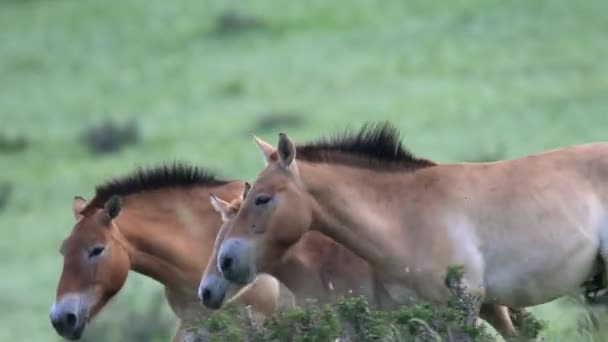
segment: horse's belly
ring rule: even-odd
[[[597,246],[590,243],[575,250],[563,249],[547,249],[539,248],[534,251],[530,251],[504,257],[502,262],[491,263],[487,266],[484,279],[487,301],[514,307],[523,307],[543,304],[558,298],[578,289],[581,285],[591,274],[597,255]]]
[[[533,195],[534,201],[527,201],[522,197],[523,203],[516,206],[512,205],[505,208],[491,225],[491,229],[480,229],[484,259],[484,280],[487,298],[498,303],[516,307],[542,304],[575,291],[589,278],[595,266],[599,252],[601,232],[605,230],[606,207],[595,193],[584,186],[576,186],[577,179],[571,179],[569,183],[543,188],[542,192]]]

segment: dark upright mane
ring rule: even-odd
[[[394,126],[386,122],[371,124],[366,124],[356,133],[348,132],[302,145],[296,147],[296,158],[311,162],[323,162],[344,164],[354,166],[388,170],[407,169],[411,170],[436,165],[435,163],[429,160],[416,157],[401,144],[399,132]]]
[[[198,167],[178,162],[171,165],[164,164],[159,166],[148,168],[137,168],[130,174],[112,179],[100,185],[96,186],[96,192],[94,197],[84,210],[84,213],[93,208],[101,208],[108,199],[114,195],[123,196],[135,193],[173,187],[189,187],[198,185],[215,186],[225,185],[228,181],[219,179],[209,171]]]

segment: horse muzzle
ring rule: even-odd
[[[198,290],[198,295],[203,304],[210,309],[216,310],[220,308],[223,304],[226,296],[227,288],[230,286],[227,280],[222,278],[215,275],[211,275],[206,277],[201,283]]]
[[[225,279],[239,285],[246,285],[252,282],[255,277],[255,270],[252,264],[249,242],[248,242],[238,238],[231,238],[222,243],[217,260],[219,269],[222,273]]]
[[[88,318],[87,300],[80,295],[64,295],[61,300],[52,306],[50,314],[50,320],[57,333],[62,337],[68,340],[77,340],[81,337],[86,325]]]

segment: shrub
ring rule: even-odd
[[[219,34],[232,34],[254,30],[260,29],[265,27],[264,22],[260,19],[250,15],[245,14],[235,10],[226,10],[217,16],[215,31]]]
[[[93,154],[107,154],[116,152],[126,145],[135,144],[139,139],[138,131],[135,122],[130,122],[126,124],[122,125],[110,120],[107,120],[99,124],[89,127],[81,135],[81,140],[89,149]]]
[[[8,204],[12,190],[12,184],[8,182],[0,182],[0,211],[2,211]]]
[[[474,309],[477,298],[467,293],[462,283],[463,267],[454,266],[447,269],[446,286],[450,289],[451,297],[447,304],[442,306],[421,302],[384,311],[371,309],[364,297],[342,298],[338,303],[330,305],[307,305],[279,313],[267,319],[263,326],[255,327],[248,316],[224,310],[213,313],[210,319],[202,323],[195,333],[209,341],[237,340],[242,341],[272,341],[276,342],[289,341],[305,342],[312,341],[480,341],[495,341],[495,336],[489,333],[482,324],[478,326]],[[525,333],[523,337],[531,336],[535,338],[544,326],[528,313],[520,312],[518,317]]]
[[[25,150],[30,142],[24,137],[22,136],[11,136],[0,134],[0,153],[12,153],[21,152]]]
[[[298,127],[302,125],[303,121],[303,116],[293,112],[285,111],[270,111],[263,114],[256,122],[254,127],[254,131],[275,131],[280,129],[284,129]]]

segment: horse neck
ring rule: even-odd
[[[313,217],[311,229],[316,230],[331,238],[374,266],[382,266],[388,261],[387,254],[387,248],[395,244],[395,235],[399,229],[398,214],[399,203],[395,202],[401,195],[405,186],[412,183],[414,175],[410,172],[382,172],[369,169],[330,164],[329,163],[312,165],[305,162],[299,162],[298,166],[303,185],[312,198]]]
[[[326,236],[317,231],[309,231],[292,247],[288,251],[271,273],[292,291],[299,299],[313,297],[323,302],[344,296],[361,293],[366,295],[371,304],[373,300],[373,278],[368,265],[361,259],[345,248]]]
[[[231,198],[239,195],[241,184],[229,183],[222,186],[213,188],[201,186],[189,188],[174,188],[130,195],[123,199],[123,208],[116,222],[120,232],[126,242],[127,249],[130,256],[132,270],[157,280],[170,290],[182,290],[195,291],[203,271],[211,254],[215,237],[221,225],[221,218],[214,210],[209,201],[209,194],[212,192],[224,198]]]
[[[308,232],[298,242],[290,247],[285,254],[271,269],[269,273],[273,275],[299,298],[303,298],[311,295],[322,300],[326,295],[326,284],[323,283],[323,267],[324,257],[327,252],[328,245],[323,241],[312,237],[312,233],[319,234],[316,232]]]

